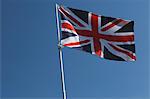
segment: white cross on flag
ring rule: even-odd
[[[135,52],[134,35],[134,31],[133,26],[134,28],[134,22],[129,20],[125,20],[120,18],[116,18],[108,17],[100,15],[97,15],[93,13],[81,10],[71,8],[67,7],[59,6],[58,9],[60,15],[61,21],[61,33],[62,31],[61,45],[72,48],[78,49],[98,56],[102,58],[113,60],[124,61],[135,61],[136,59]]]

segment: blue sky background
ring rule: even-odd
[[[148,0],[3,0],[2,3],[2,71],[2,88],[1,88],[3,99],[13,98],[14,99],[18,97],[27,98],[43,99],[45,98],[49,99],[53,99],[57,98],[62,99],[62,92],[61,87],[59,59],[57,45],[57,33],[56,24],[55,7],[55,3],[61,4],[67,6],[93,12],[97,14],[105,15],[106,16],[119,17],[124,19],[133,20],[135,21],[135,38],[136,48],[137,62],[121,62],[113,61],[102,59],[86,53],[80,51],[67,48],[63,48],[63,53],[65,68],[65,77],[68,99],[72,99],[76,98],[85,99],[89,98],[90,99],[149,99],[149,61],[149,29]]]

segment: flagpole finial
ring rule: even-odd
[[[56,2],[55,6],[56,4],[56,7],[60,7],[59,6]]]

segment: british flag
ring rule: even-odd
[[[124,61],[134,61],[136,60],[135,51],[134,32],[133,28],[134,26],[134,22],[129,20],[124,20],[120,18],[115,18],[98,15],[94,14],[94,13],[76,9],[71,8],[62,6],[58,6],[58,10],[60,15],[61,21],[61,30],[62,34],[61,45],[72,48],[78,49],[98,56],[102,58],[113,60]]]

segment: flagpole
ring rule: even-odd
[[[58,10],[58,6],[56,3],[56,14],[57,28],[58,38],[58,42],[59,56],[60,65],[61,73],[61,79],[62,87],[63,99],[67,99],[66,92],[65,80],[64,73],[64,69],[63,58],[62,54],[63,56],[62,50],[62,46],[60,44],[60,39],[61,41],[60,36],[60,27],[59,23]]]

